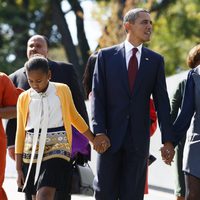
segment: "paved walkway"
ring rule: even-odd
[[[144,200],[172,200],[174,199],[173,194],[173,177],[172,179],[173,174],[171,170],[172,170],[172,167],[169,167],[164,164],[163,163],[160,158],[156,153],[158,148],[157,147],[153,145],[156,150],[156,152],[155,153],[153,147],[151,151],[157,158],[157,160],[149,169],[149,194],[145,196]],[[24,196],[23,193],[21,193],[17,192],[17,190],[16,177],[15,179],[16,173],[14,167],[14,162],[8,158],[7,159],[6,178],[4,184],[4,188],[6,191],[8,198],[8,200],[24,200]],[[84,196],[72,195],[72,200],[94,200],[94,197],[88,197]],[[90,165],[95,173],[95,159],[96,155],[93,151],[92,154],[92,158],[93,162]],[[151,141],[157,144],[159,139],[155,138]]]
[[[23,193],[21,193],[17,192],[17,189],[16,182],[15,178],[6,178],[5,182],[4,183],[4,187],[6,191],[8,198],[8,200],[24,200],[24,196]],[[173,195],[166,191],[155,190],[157,189],[155,188],[153,188],[149,190],[149,194],[145,196],[144,200],[173,200]],[[94,198],[92,197],[80,196],[76,195],[72,195],[72,200],[94,200]]]

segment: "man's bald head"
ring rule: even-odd
[[[32,56],[36,54],[40,54],[47,58],[48,54],[48,40],[45,36],[41,35],[35,35],[33,36],[28,40],[27,45],[27,55],[28,59]]]

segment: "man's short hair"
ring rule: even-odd
[[[150,12],[142,8],[135,8],[130,10],[125,14],[125,15],[123,19],[123,23],[125,24],[127,22],[135,22],[135,21],[139,15],[140,12],[144,12],[148,13]]]

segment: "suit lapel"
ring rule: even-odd
[[[23,84],[23,89],[28,90],[30,88],[27,77],[26,72],[25,66],[23,69],[24,80],[22,86]],[[23,79],[23,78],[22,77],[22,79]]]
[[[119,63],[121,73],[120,71],[121,76],[120,74],[122,82],[128,94],[131,95],[130,88],[129,90],[128,75],[128,71],[126,66],[126,62],[125,49],[124,43],[123,43],[121,44],[120,44],[118,49],[116,53],[117,54],[117,58],[120,58],[117,61],[117,63]]]
[[[51,81],[60,82],[55,78],[58,77],[57,74],[57,70],[59,70],[58,66],[55,66],[58,64],[54,64],[56,63],[48,59],[48,62],[49,68],[51,72]],[[59,78],[61,76],[60,74]]]
[[[141,83],[143,82],[141,81],[144,81],[147,75],[147,71],[149,70],[146,70],[150,63],[149,60],[150,62],[150,56],[147,49],[143,47],[142,48],[142,53],[140,62],[139,67],[139,68],[135,82],[135,84],[133,94],[135,94],[139,88]]]

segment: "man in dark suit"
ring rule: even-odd
[[[49,65],[51,72],[52,76],[51,77],[51,81],[63,83],[67,84],[70,87],[75,105],[78,111],[87,123],[88,121],[88,117],[84,100],[83,95],[80,88],[80,82],[79,82],[75,71],[72,64],[68,64],[63,62],[57,62],[49,60]],[[27,45],[27,58],[29,59],[32,55],[36,54],[40,54],[46,57],[48,56],[48,41],[46,37],[41,35],[34,35],[28,40]],[[9,120],[6,127],[6,131],[8,139],[8,148],[10,156],[14,159],[14,147],[15,137],[16,123],[16,119],[14,120]],[[9,76],[16,86],[25,90],[29,88],[24,66]],[[58,193],[56,199],[58,200],[71,199],[69,192],[66,187],[66,194]],[[89,158],[90,151],[89,142],[88,144],[88,155],[83,155],[79,153],[78,159],[82,162],[86,162]],[[32,198],[27,196],[26,199],[30,199]]]
[[[94,181],[95,197],[98,200],[142,200],[143,198],[147,165],[147,161],[149,153],[150,130],[149,101],[151,95],[153,96],[162,134],[162,142],[165,143],[167,153],[170,152],[168,156],[172,156],[173,152],[173,146],[167,141],[172,141],[170,118],[170,107],[166,84],[164,68],[164,61],[162,56],[144,47],[143,43],[149,41],[152,31],[152,23],[149,12],[143,9],[138,8],[128,11],[124,17],[124,25],[127,35],[125,42],[115,46],[103,49],[99,51],[96,64],[93,78],[92,117],[93,130],[96,135],[95,139],[103,142],[109,137],[111,146],[104,154],[98,154],[97,161],[97,176]]]

